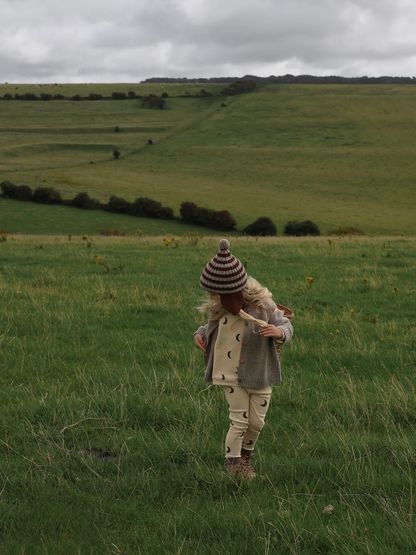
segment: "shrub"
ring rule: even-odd
[[[165,100],[161,98],[157,98],[156,100],[151,107],[156,107],[161,110],[164,109],[165,105]]]
[[[115,100],[119,100],[126,99],[127,96],[126,93],[120,92],[113,92],[112,94],[112,98]]]
[[[169,96],[167,92],[163,92],[161,96],[161,98],[165,99],[169,97]]]
[[[253,91],[257,86],[256,82],[252,80],[240,80],[236,81],[222,91],[221,90],[221,95],[228,96],[232,96],[247,93]]]
[[[43,204],[62,204],[62,198],[60,193],[53,188],[39,187],[33,193],[32,201]]]
[[[339,236],[348,235],[365,235],[365,232],[361,229],[357,227],[351,226],[343,226],[339,225],[334,228],[330,230],[326,231],[328,235],[335,235]]]
[[[3,99],[6,100],[12,100],[13,96],[9,93],[5,93],[7,94],[4,94]]]
[[[117,159],[121,156],[121,154],[118,150],[114,150],[113,152],[113,156]]]
[[[82,209],[89,209],[93,208],[96,201],[95,201],[89,197],[88,193],[84,192],[80,192],[71,200],[69,204],[74,207]]]
[[[168,207],[162,207],[157,211],[156,216],[156,217],[161,219],[168,220],[173,219],[174,215],[174,213],[172,209]]]
[[[320,236],[321,234],[318,226],[310,220],[306,220],[302,222],[295,220],[291,220],[293,221],[288,221],[284,227],[284,235],[291,236],[308,236],[306,235],[315,236]]]
[[[260,217],[254,222],[250,224],[243,230],[247,235],[254,236],[277,236],[277,229],[275,225],[272,220],[268,217]]]
[[[11,199],[19,200],[24,201],[28,201],[32,200],[32,191],[30,187],[25,185],[18,186],[8,181],[6,181],[1,184],[1,188],[3,193],[3,197]]]
[[[89,95],[89,99],[93,101],[98,100],[104,99],[103,98],[102,94],[90,93]]]
[[[156,108],[163,109],[165,106],[165,102],[164,98],[159,97],[153,94],[149,95],[143,99],[143,105],[147,105],[148,108],[153,109],[151,108]]]
[[[236,221],[228,211],[224,210],[222,211],[213,211],[212,220],[212,226],[217,229],[224,231],[230,231],[234,230],[236,225]]]
[[[195,223],[200,223],[201,225],[208,226],[212,220],[214,215],[213,212],[215,212],[211,209],[210,209],[203,207],[197,207],[196,215],[195,219]]]
[[[106,207],[108,211],[117,213],[121,213],[126,214],[130,212],[131,208],[131,203],[128,201],[122,198],[112,195]]]
[[[136,93],[133,91],[129,91],[128,93],[128,97],[134,99],[136,97]]]
[[[53,96],[53,99],[56,100],[64,100],[66,97],[64,95],[60,94],[57,94]]]
[[[2,194],[4,198],[15,199],[16,197],[17,189],[17,185],[16,185],[9,181],[3,181],[0,186],[2,190]]]
[[[188,223],[193,223],[223,231],[230,231],[235,229],[236,222],[232,215],[227,211],[217,211],[203,207],[198,207],[195,203],[185,202],[181,204],[180,210],[181,218]]]
[[[133,215],[140,216],[149,216],[153,217],[162,207],[161,203],[157,201],[145,197],[141,197],[136,199],[132,204],[132,208],[131,211]]]
[[[192,202],[184,202],[181,204],[180,211],[180,215],[183,220],[191,222],[195,222],[197,211],[198,208],[196,204]]]
[[[39,100],[39,99],[35,94],[31,93],[27,93],[23,95],[22,94],[21,99],[29,101]]]
[[[81,96],[78,94],[76,95],[74,95],[71,99],[75,101],[79,101],[81,100]]]
[[[22,185],[17,187],[16,196],[14,197],[18,200],[23,201],[31,201],[33,196],[32,190],[29,186],[25,185]]]
[[[132,203],[131,208],[131,214],[137,216],[146,217],[150,217],[164,219],[172,219],[174,216],[173,210],[168,207],[162,207],[161,203],[152,199],[143,197],[137,199]]]
[[[43,93],[40,95],[40,99],[43,101],[50,101],[52,100],[52,96],[51,94],[47,94]]]

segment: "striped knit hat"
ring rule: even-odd
[[[221,302],[224,308],[233,314],[238,314],[244,303],[244,300],[242,292],[246,286],[247,282],[247,275],[244,267],[240,261],[231,254],[229,250],[230,244],[227,239],[221,239],[219,243],[219,251],[217,255],[212,258],[205,267],[200,278],[200,284],[203,289],[211,293],[218,294],[221,296]]]

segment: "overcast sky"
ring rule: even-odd
[[[294,74],[357,76],[416,76],[416,0],[98,0],[0,0],[0,82],[27,83],[139,82],[149,77],[240,77],[246,74],[262,76]]]

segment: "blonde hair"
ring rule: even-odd
[[[262,286],[258,281],[251,277],[248,276],[246,288],[242,291],[245,303],[256,306],[256,308],[259,312],[260,307],[269,312],[270,308],[263,303],[263,299],[272,297],[272,293],[267,288]],[[197,309],[202,313],[210,312],[210,320],[219,320],[226,311],[221,303],[219,294],[217,297],[208,299]],[[239,316],[246,321],[251,322],[262,327],[267,327],[268,323],[263,320],[257,319],[253,317],[244,311],[240,309]]]

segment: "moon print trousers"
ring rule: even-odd
[[[228,403],[230,414],[230,427],[226,439],[226,457],[231,458],[240,457],[242,448],[252,451],[263,427],[266,414],[269,407],[271,394],[271,386],[261,389],[257,389],[245,388],[237,386],[224,386],[225,395]]]

